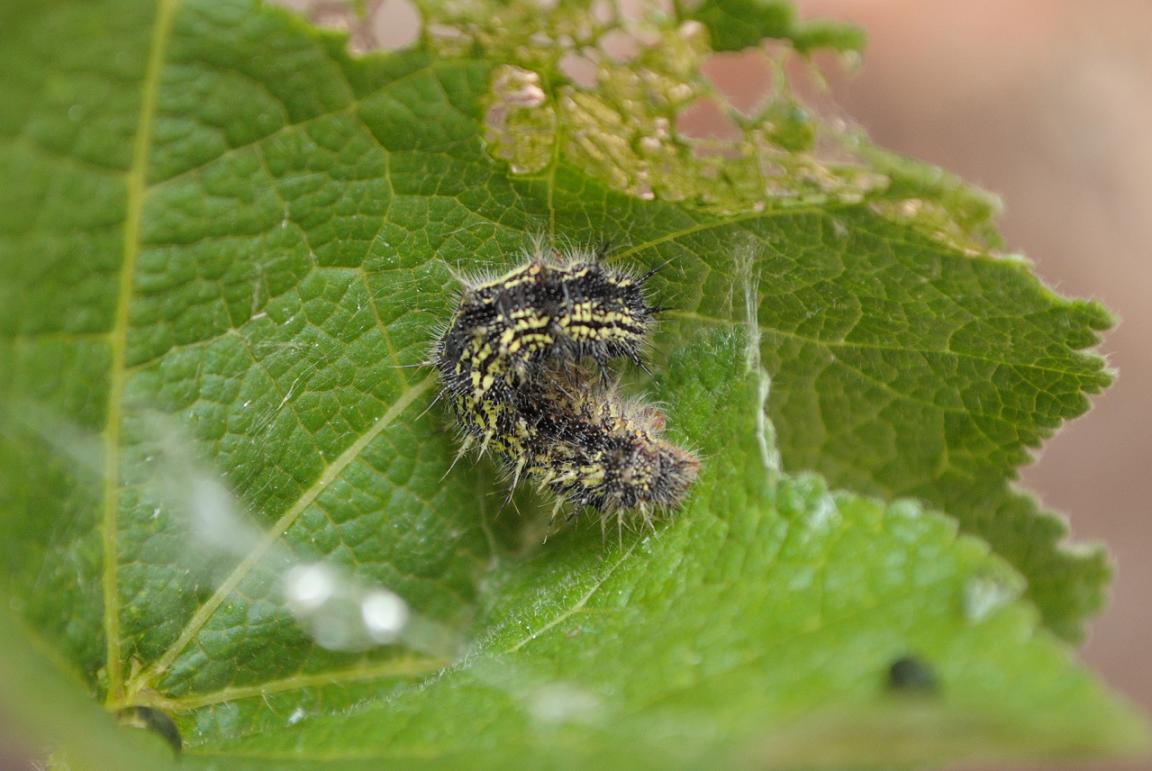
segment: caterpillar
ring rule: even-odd
[[[433,348],[433,361],[464,438],[461,454],[474,444],[497,455],[514,484],[524,478],[557,496],[557,507],[567,503],[623,518],[625,511],[636,510],[648,522],[653,511],[677,506],[695,479],[699,463],[694,455],[662,439],[664,415],[652,407],[622,398],[608,382],[608,362],[622,356],[643,367],[642,353],[659,308],[648,301],[644,283],[654,271],[639,276],[601,264],[599,255],[555,253],[549,260],[538,244],[525,264],[497,278],[469,285],[463,290],[458,309]],[[587,359],[598,368],[598,377],[581,364]]]
[[[651,273],[638,277],[602,265],[596,255],[555,256],[559,259],[550,262],[537,247],[528,263],[500,277],[466,287],[454,318],[432,354],[447,393],[475,407],[490,398],[506,400],[518,383],[530,378],[532,370],[554,357],[574,362],[589,357],[606,373],[608,360],[624,356],[642,367],[641,351],[659,308],[648,303],[644,291],[644,282]]]
[[[663,439],[664,414],[643,402],[622,398],[612,387],[594,381],[590,386],[575,367],[565,366],[525,385],[515,406],[507,408],[506,421],[493,443],[493,449],[509,471],[514,485],[522,476],[557,496],[558,507],[565,502],[622,518],[624,512],[636,509],[647,523],[653,511],[676,508],[697,476],[699,461],[693,454]]]

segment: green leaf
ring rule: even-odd
[[[1099,604],[1104,557],[1060,551],[1061,527],[1008,485],[1027,452],[1108,382],[1099,358],[1083,353],[1109,321],[1099,306],[1054,297],[1020,261],[996,255],[991,202],[942,173],[884,154],[820,121],[784,92],[756,118],[734,116],[740,138],[719,146],[678,136],[675,117],[697,100],[718,97],[697,69],[712,48],[744,46],[720,21],[650,14],[634,24],[660,40],[623,66],[595,57],[598,85],[578,87],[561,66],[566,53],[627,22],[593,22],[580,3],[563,3],[543,21],[536,5],[426,7],[423,42],[410,50],[352,60],[340,38],[244,0],[7,3],[0,12],[1,117],[0,196],[0,517],[6,531],[0,581],[21,629],[0,650],[11,669],[63,669],[110,709],[148,705],[175,718],[192,765],[208,767],[377,767],[381,762],[490,765],[674,764],[867,765],[1118,752],[1142,743],[1140,721],[1072,662],[1064,643]],[[669,266],[651,281],[667,317],[653,343],[653,379],[629,386],[665,404],[671,436],[703,453],[703,474],[686,506],[650,531],[606,538],[588,516],[539,544],[547,503],[526,495],[501,513],[502,488],[490,464],[462,462],[424,360],[437,326],[453,312],[455,274],[512,265],[533,234],[581,244],[611,239],[625,263]],[[320,646],[285,607],[285,572],[324,559],[351,586],[386,586],[407,600],[425,637],[353,653]],[[90,752],[56,731],[75,766],[134,750],[81,708],[55,722],[110,734]],[[802,53],[810,44],[769,25],[772,3],[723,7],[756,38],[778,33]],[[892,686],[888,669],[898,660],[922,662],[936,690],[912,695]],[[39,724],[53,722],[28,679],[3,678],[5,692]]]
[[[51,647],[4,607],[0,607],[0,624],[5,631],[0,637],[0,711],[5,721],[0,734],[6,757],[14,762],[21,752],[29,753],[42,748],[55,748],[51,755],[54,769],[73,762],[76,768],[108,769],[113,768],[125,771],[151,771],[167,767],[171,758],[171,749],[154,736],[116,730],[116,720],[86,694],[86,685],[69,662],[60,660]],[[58,749],[67,745],[67,753]]]
[[[680,3],[692,7],[681,11],[685,16],[703,23],[711,33],[713,49],[717,51],[731,51],[754,47],[767,38],[787,39],[801,52],[822,49],[859,53],[866,43],[864,31],[854,25],[824,20],[797,20],[791,3],[784,0],[706,0],[699,3]]]

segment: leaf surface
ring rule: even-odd
[[[927,169],[862,148],[849,163],[826,159],[774,111],[750,123],[723,156],[668,133],[669,120],[708,87],[683,67],[707,53],[707,35],[654,18],[670,53],[644,51],[631,67],[608,67],[597,90],[577,90],[558,69],[559,49],[523,46],[526,8],[426,10],[468,33],[392,54],[350,60],[343,39],[245,1],[10,3],[0,13],[0,65],[14,75],[0,120],[0,176],[22,182],[0,191],[0,393],[7,405],[0,448],[0,512],[7,530],[2,581],[22,626],[107,705],[150,704],[176,718],[193,764],[369,768],[380,762],[622,763],[635,751],[651,765],[725,762],[766,764],[919,763],[979,754],[1001,757],[1116,751],[1139,743],[1139,722],[1074,665],[1051,631],[1072,638],[1099,601],[1104,557],[1059,551],[1063,528],[1007,486],[1027,452],[1108,382],[1099,359],[1084,353],[1108,321],[1099,306],[1055,298],[1019,262],[993,255],[988,200]],[[666,406],[671,435],[703,453],[703,475],[686,507],[652,531],[603,540],[598,523],[584,519],[540,545],[531,524],[542,501],[519,495],[523,518],[508,510],[491,465],[460,462],[429,370],[417,367],[454,303],[455,274],[511,266],[532,235],[541,232],[579,244],[611,239],[624,263],[669,266],[652,280],[654,297],[670,309],[653,343],[654,380],[631,384]],[[425,623],[467,642],[463,656],[425,645],[340,653],[317,644],[284,608],[284,571],[322,560],[402,595]],[[891,692],[887,668],[909,655],[927,664],[940,687],[926,698]],[[204,545],[201,514],[235,499],[239,515]],[[691,86],[684,97],[637,98],[680,77]],[[695,11],[723,48],[722,16]],[[548,22],[554,31],[583,17],[565,5]],[[748,30],[774,29],[747,7]]]

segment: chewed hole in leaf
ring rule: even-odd
[[[609,29],[600,37],[599,44],[600,48],[610,61],[618,63],[626,63],[632,61],[640,54],[643,43],[637,36],[623,29]]]
[[[590,89],[597,84],[599,69],[597,63],[592,59],[578,53],[572,52],[564,55],[559,64],[560,71],[565,76],[576,86],[583,89]]]
[[[520,67],[506,66],[497,70],[492,80],[492,97],[486,118],[486,138],[491,154],[508,162],[516,173],[528,173],[542,170],[551,162],[556,138],[556,116],[547,106],[548,97],[542,86],[539,74]]]
[[[723,107],[710,97],[706,97],[692,103],[680,111],[674,124],[679,135],[687,139],[705,139],[716,140],[721,143],[732,143],[744,136],[729,114],[725,113]]]
[[[558,141],[564,154],[590,173],[637,197],[693,202],[727,211],[764,208],[772,199],[808,201],[814,197],[853,200],[882,187],[882,178],[860,174],[845,147],[845,137],[835,121],[805,119],[813,110],[789,95],[788,80],[804,81],[797,92],[812,91],[810,73],[814,68],[806,49],[775,40],[744,61],[761,62],[760,72],[774,72],[774,105],[736,130],[726,112],[732,108],[750,115],[751,105],[764,99],[742,84],[743,106],[736,106],[731,93],[710,86],[704,74],[712,64],[708,29],[695,19],[678,23],[672,10],[658,3],[626,4],[622,13],[611,4],[599,3],[589,16],[568,9],[551,11],[545,31],[536,32],[530,47],[504,48],[512,72],[532,72],[537,79],[554,69],[572,82],[570,87],[555,86],[548,105],[524,103],[520,90],[508,84],[508,69],[495,75],[487,136],[492,155],[508,162],[515,173],[534,174],[551,162]],[[401,48],[418,41],[421,30],[448,50],[475,40],[487,46],[504,46],[497,28],[520,29],[520,10],[513,4],[491,18],[472,5],[430,6],[418,12],[413,4],[371,3],[361,11],[346,3],[293,3],[324,24],[350,30],[350,48],[358,53]],[[745,166],[759,172],[746,180],[709,170],[708,155],[745,159]],[[812,149],[820,136],[820,156],[757,157],[766,142],[791,151]],[[720,140],[723,147],[691,150],[681,142],[695,139]],[[672,144],[662,144],[668,126],[683,125]],[[697,171],[707,180],[707,187],[689,185]],[[588,91],[582,99],[565,93],[568,88]],[[798,187],[788,181],[796,176],[803,183]],[[589,45],[603,52],[595,56]]]
[[[353,52],[389,51],[400,50],[416,44],[420,36],[422,25],[421,15],[416,4],[410,0],[388,0],[374,3],[366,19],[371,31],[371,36],[361,44],[359,51],[353,48]],[[354,38],[350,38],[350,46],[356,45],[358,41]]]

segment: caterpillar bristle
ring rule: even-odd
[[[646,281],[654,275],[661,271],[673,261],[671,258],[650,269],[638,277],[638,281],[642,283]]]
[[[461,458],[467,454],[474,440],[472,436],[465,436],[456,454],[448,468],[442,476],[440,480],[442,482],[452,470]]]
[[[445,392],[442,390],[436,394],[436,395],[429,404],[416,418],[417,421],[423,418],[444,396]]]

